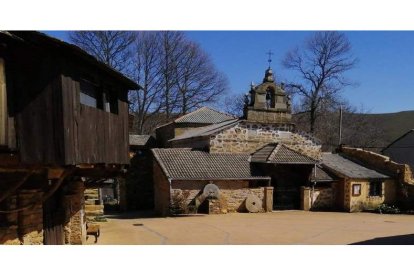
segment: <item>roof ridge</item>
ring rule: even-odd
[[[235,118],[236,119],[231,119],[223,121],[219,123],[216,123],[201,127],[192,129],[183,133],[180,135],[169,140],[167,141],[172,141],[191,138],[191,137],[200,137],[205,136],[207,135],[202,132],[207,130],[213,133],[207,134],[210,135],[215,134],[217,131],[224,130],[228,127],[232,127],[231,126],[239,121],[239,119]],[[188,133],[193,131],[197,131],[197,134],[194,136],[194,134],[189,136],[188,137]]]
[[[397,138],[381,150],[381,154],[382,153],[387,149],[400,140],[405,137],[409,134],[414,131],[414,129],[411,129],[409,130]]]
[[[289,147],[285,144],[284,143],[280,143],[281,145],[282,146],[289,150],[301,155],[305,157],[310,158],[310,159],[315,161],[319,161],[319,160],[305,154],[293,149]]]
[[[177,118],[175,118],[173,122],[177,122],[177,120],[188,117],[190,115],[192,115],[199,112],[201,110],[205,108],[204,106],[191,112],[183,115]]]
[[[178,123],[182,121],[184,119],[194,115],[201,112],[205,110],[209,110],[216,113],[236,119],[236,117],[227,113],[217,110],[207,106],[203,106],[189,113],[183,115],[173,120],[175,121],[172,122]]]

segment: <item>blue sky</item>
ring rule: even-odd
[[[359,59],[358,65],[346,75],[348,79],[359,84],[355,87],[348,87],[343,92],[343,97],[357,107],[363,107],[366,112],[373,113],[387,113],[414,109],[414,31],[350,31],[345,33],[353,46],[353,55]],[[191,39],[198,42],[211,57],[216,67],[228,77],[230,86],[230,93],[246,93],[249,89],[250,81],[258,83],[262,80],[267,64],[266,52],[270,50],[274,53],[272,67],[279,81],[288,80],[294,78],[294,74],[281,67],[281,61],[285,53],[290,49],[301,44],[312,32],[294,31],[187,31],[187,35]],[[67,41],[67,32],[61,31],[52,31],[46,33]]]

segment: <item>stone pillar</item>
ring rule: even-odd
[[[274,187],[270,186],[271,187],[264,187],[264,194],[263,207],[265,212],[271,212],[273,209],[273,197]]]
[[[65,197],[66,221],[65,230],[65,243],[70,244],[82,244],[86,243],[86,223],[85,212],[84,189],[84,183],[80,181],[75,182],[71,182],[68,186],[67,194]]]
[[[18,231],[19,237],[21,244],[25,244],[38,245],[43,244],[43,211],[42,200],[43,192],[33,189],[35,190],[21,190],[17,198],[18,208],[24,208],[29,206],[33,207],[22,210],[18,213]],[[33,206],[32,205],[35,200],[36,204]]]
[[[312,206],[311,205],[311,188],[303,186],[301,186],[301,210],[308,211],[310,210]]]

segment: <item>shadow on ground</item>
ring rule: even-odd
[[[153,210],[144,210],[146,211],[125,212],[105,212],[104,216],[108,218],[115,219],[143,219],[158,218],[162,218],[159,216],[157,216]],[[205,214],[187,214],[185,215],[179,215],[169,217],[171,218],[175,218],[192,217],[196,217],[205,216]]]
[[[414,234],[410,234],[406,235],[402,235],[385,237],[381,237],[368,240],[354,243],[350,244],[353,245],[414,245]]]

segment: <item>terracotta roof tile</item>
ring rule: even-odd
[[[235,117],[225,113],[217,111],[208,107],[202,107],[192,112],[182,116],[173,121],[176,123],[193,123],[214,124],[233,119],[235,119]]]
[[[322,153],[322,166],[326,168],[335,173],[336,172],[350,178],[362,178],[360,179],[369,178],[389,178],[389,176],[378,172],[372,169],[370,169],[362,165],[352,161],[338,154],[326,153]]]
[[[312,158],[305,155],[297,152],[280,143],[272,143],[265,146],[257,151],[251,155],[251,162],[271,163],[284,164],[315,164],[317,161]]]
[[[192,179],[196,180],[211,179],[268,179],[269,177],[262,176],[255,174],[248,159],[250,155],[246,154],[211,153],[183,148],[168,148],[162,149],[158,148],[156,149],[152,149],[153,154],[167,176],[171,179]]]

